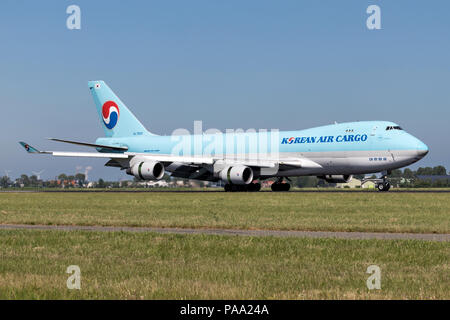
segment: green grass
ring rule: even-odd
[[[308,230],[335,231],[411,232],[416,233],[450,233],[450,194],[404,193],[224,193],[213,192],[198,193],[83,193],[0,193],[0,224],[20,223],[31,224],[126,226],[179,227],[254,229]]]
[[[178,235],[143,233],[76,232],[23,230],[15,231],[0,231],[0,299],[115,299],[342,299],[449,299],[449,243],[421,241],[360,240],[315,239],[190,235]],[[68,290],[65,283],[69,275],[65,273],[68,265],[78,265],[81,270],[81,290]],[[374,264],[381,268],[381,290],[367,290],[367,267]]]

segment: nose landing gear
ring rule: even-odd
[[[389,191],[389,190],[391,186],[388,180],[387,179],[387,172],[383,172],[382,175],[381,182],[379,182],[376,184],[378,191],[386,192]]]
[[[377,184],[377,187],[378,191],[386,192],[389,191],[389,190],[391,186],[389,182],[389,181],[386,180],[386,181],[381,182]]]
[[[376,187],[378,191],[385,192],[390,191],[388,190],[392,187],[387,179],[387,175],[388,174],[384,173],[381,178],[371,179],[364,179],[362,182],[363,185],[366,182],[370,181],[374,182]]]

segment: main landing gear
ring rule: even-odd
[[[231,184],[227,183],[224,187],[225,192],[255,192],[260,191],[261,187],[261,184],[259,183],[251,183],[247,185],[239,185]]]
[[[290,189],[290,184],[288,183],[283,183],[283,178],[279,179],[271,185],[271,187],[272,191],[276,192],[285,191],[289,191]]]

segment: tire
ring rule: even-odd
[[[224,189],[225,192],[231,192],[232,190],[232,188],[230,184],[225,184]]]
[[[244,192],[249,191],[248,189],[248,185],[239,185],[231,184],[231,191],[234,192]]]
[[[261,184],[257,183],[252,183],[248,185],[247,186],[247,190],[250,192],[256,192],[260,191],[261,187]]]
[[[384,183],[380,183],[377,185],[377,189],[382,192],[386,192],[389,191],[389,190],[391,186],[389,182],[382,182]]]
[[[285,191],[289,191],[290,189],[290,184],[288,183],[273,183],[271,187],[272,191],[276,192]]]

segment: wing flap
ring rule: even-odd
[[[294,159],[288,160],[290,159],[284,160],[284,159],[279,162],[280,165],[284,165],[288,166],[301,168],[308,169],[313,169],[322,168],[322,166],[316,162],[306,158],[301,158],[299,159]]]
[[[130,155],[138,157],[143,159],[156,161],[168,163],[178,162],[189,165],[192,164],[199,165],[203,165],[214,164],[215,160],[213,158],[209,157],[201,157],[179,156],[165,155],[143,154],[139,154],[127,153]]]
[[[99,158],[110,158],[125,159],[129,157],[130,156],[126,154],[116,153],[105,153],[85,152],[68,152],[54,151],[50,151],[46,153],[50,153],[54,156],[59,157],[78,157]]]

